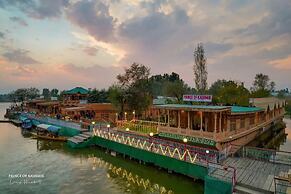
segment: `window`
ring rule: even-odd
[[[236,120],[231,120],[230,123],[230,129],[231,131],[236,130]]]
[[[250,125],[253,125],[255,122],[255,118],[254,117],[250,117]]]
[[[245,119],[243,118],[241,118],[240,123],[240,128],[245,128]]]

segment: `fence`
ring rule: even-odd
[[[286,179],[284,178],[278,177],[274,177],[275,189],[275,194],[283,194],[290,193],[291,189],[291,180]]]
[[[207,165],[207,162],[217,162],[219,159],[219,152],[216,150],[203,148],[177,142],[161,139],[153,137],[146,137],[140,136],[130,133],[115,131],[110,130],[110,132],[105,129],[94,129],[94,135],[120,143],[132,146],[141,149],[157,153],[163,155],[192,163],[197,163]]]

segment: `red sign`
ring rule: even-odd
[[[183,95],[183,101],[187,101],[200,102],[212,102],[212,95]]]

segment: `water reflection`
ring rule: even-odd
[[[125,183],[124,185],[126,185],[127,189],[131,190],[136,189],[136,187],[142,188],[143,190],[153,192],[151,193],[171,194],[175,193],[170,189],[168,189],[163,186],[156,183],[153,183],[148,179],[133,173],[123,168],[116,166],[113,165],[99,158],[92,156],[88,156],[88,160],[92,165],[92,170],[96,170],[96,168],[103,168],[107,169],[107,177],[110,178],[117,179],[121,179],[126,182]]]

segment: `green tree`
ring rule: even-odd
[[[118,85],[114,85],[110,87],[108,91],[109,95],[109,100],[118,111],[120,113],[124,112],[127,100],[126,92],[123,88]]]
[[[95,88],[96,89],[92,89],[94,90],[90,91],[88,98],[88,102],[91,103],[105,103],[109,102],[108,97],[109,94],[107,90],[104,89],[100,90],[100,91]]]
[[[151,100],[149,100],[151,97],[150,92],[149,81],[150,69],[142,64],[133,63],[130,67],[125,69],[125,73],[117,75],[118,84],[110,88],[109,97],[110,100],[113,104],[117,108],[121,111],[123,111],[126,104],[130,110],[135,110],[138,115],[143,111],[147,109],[150,104]]]
[[[50,91],[50,96],[55,97],[59,96],[58,95],[59,90],[55,88]]]
[[[19,101],[23,102],[24,100],[28,100],[35,99],[33,98],[39,97],[39,90],[36,88],[30,87],[32,88],[21,88],[14,91],[9,94],[10,98],[14,101]]]
[[[243,83],[241,83],[231,80],[218,80],[212,84],[209,90],[209,93],[213,95],[213,102],[216,103],[220,103],[228,105],[233,105],[248,106],[249,102],[249,97],[250,93],[249,93],[248,89],[245,88]]]
[[[194,78],[196,89],[199,93],[203,93],[206,91],[207,87],[207,74],[208,76],[206,65],[206,60],[205,51],[202,43],[199,43],[196,48],[194,52],[194,60],[195,62],[193,67],[194,73]]]
[[[50,90],[48,88],[44,88],[42,92],[42,96],[43,95],[45,99],[49,99],[50,97]]]
[[[267,97],[271,95],[271,93],[275,88],[275,82],[271,81],[270,80],[269,76],[261,73],[257,74],[256,75],[253,84],[252,88],[251,86],[252,97],[260,98],[261,97]]]
[[[166,95],[169,96],[174,97],[179,101],[177,102],[182,102],[183,98],[183,95],[191,91],[190,90],[190,89],[183,81],[179,80],[180,81],[169,82],[167,83],[165,89],[166,87]]]

